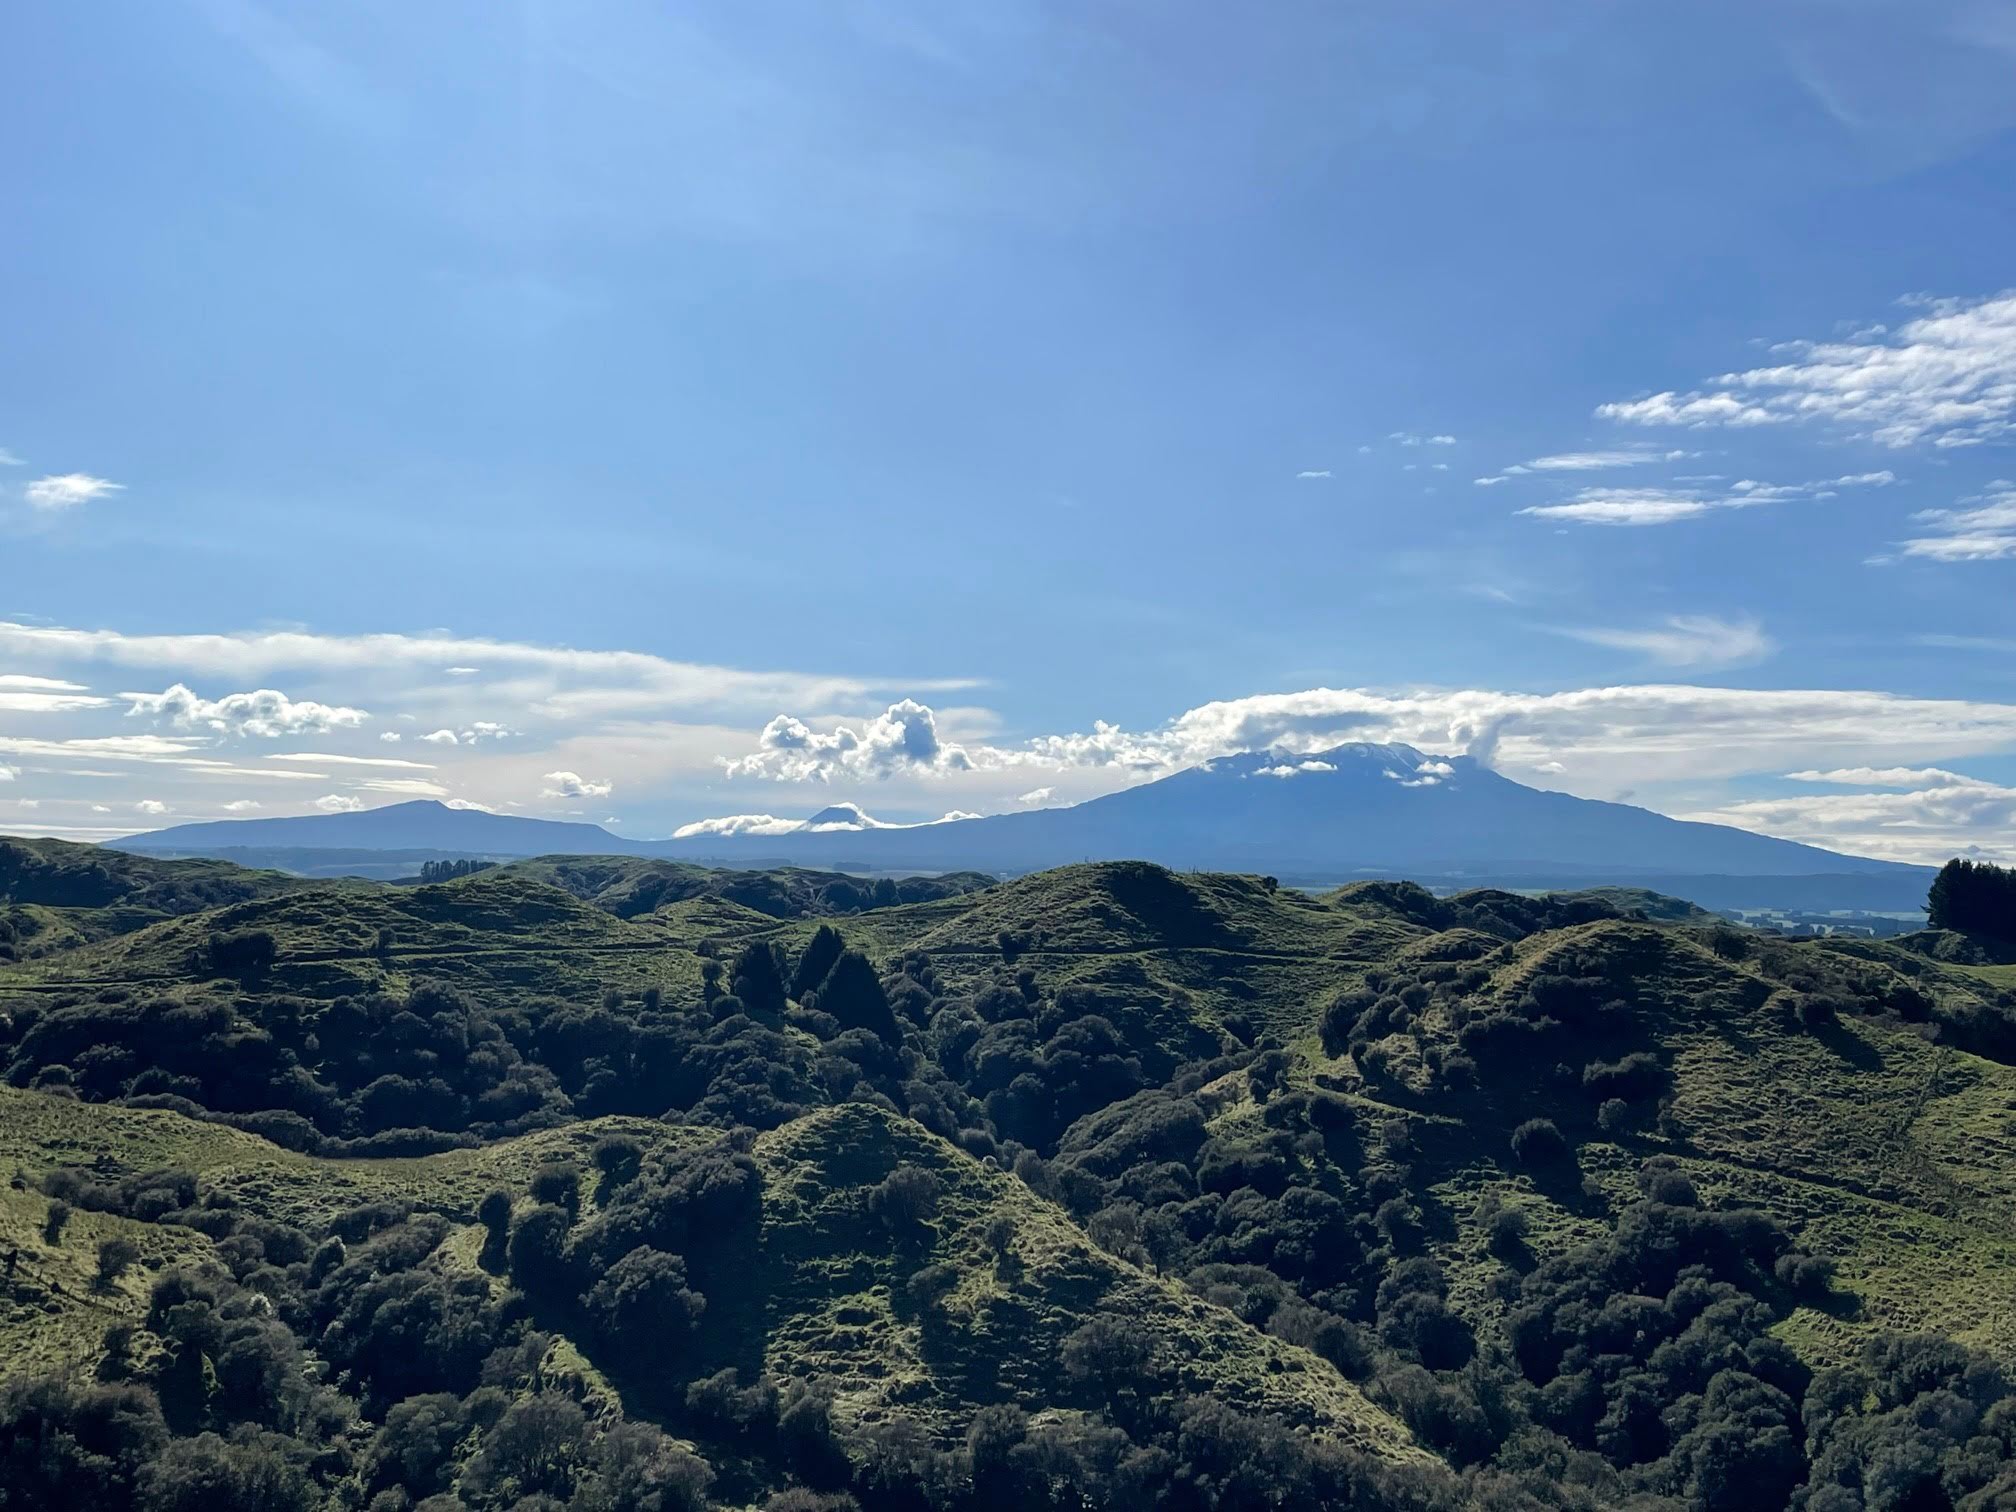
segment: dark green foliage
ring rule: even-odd
[[[783,964],[775,947],[765,940],[752,941],[738,956],[730,976],[732,993],[752,1015],[772,1019],[780,1017],[786,1005],[786,984]]]
[[[598,1140],[592,1152],[592,1158],[607,1191],[618,1188],[635,1178],[641,1169],[643,1154],[641,1146],[633,1139],[611,1135]]]
[[[829,925],[822,924],[816,930],[802,952],[794,970],[789,989],[790,997],[798,1001],[824,982],[845,950],[844,940],[840,933]]]
[[[57,1377],[26,1376],[0,1383],[0,1484],[9,1512],[62,1512],[66,1509],[118,1509],[134,1506],[134,1489],[143,1467],[154,1461],[168,1443],[168,1431],[154,1394],[131,1385],[91,1386]]]
[[[882,984],[866,957],[850,950],[843,952],[815,992],[812,1005],[820,1012],[831,1016],[842,1029],[864,1029],[886,1042],[894,1043],[901,1035]]]
[[[1091,1384],[1107,1397],[1147,1387],[1154,1358],[1153,1339],[1123,1321],[1098,1315],[1072,1332],[1064,1341],[1058,1357],[1066,1377]]]
[[[580,1201],[580,1182],[578,1170],[570,1164],[548,1163],[535,1172],[530,1185],[530,1194],[535,1202],[561,1207],[571,1216],[578,1212]]]
[[[1569,1156],[1569,1145],[1553,1121],[1543,1118],[1535,1118],[1520,1124],[1511,1135],[1511,1148],[1513,1156],[1525,1165],[1542,1168],[1558,1164]]]
[[[642,1352],[648,1356],[676,1348],[679,1339],[695,1327],[705,1307],[705,1297],[688,1287],[684,1261],[678,1256],[640,1245],[610,1267],[583,1297],[583,1306],[609,1341],[620,1350]]]
[[[424,885],[443,883],[479,873],[495,866],[497,862],[470,858],[457,858],[423,862],[417,880]]]
[[[272,966],[278,955],[277,941],[268,930],[243,930],[229,933],[212,933],[205,941],[202,965],[217,976],[254,977]]]
[[[869,1209],[894,1231],[907,1233],[928,1222],[935,1214],[943,1186],[931,1171],[912,1166],[900,1166],[869,1193]]]
[[[309,1477],[304,1448],[285,1436],[267,1433],[238,1433],[228,1440],[210,1431],[192,1438],[175,1440],[141,1471],[136,1505],[144,1512],[308,1512],[323,1500]]]
[[[532,1208],[512,1226],[508,1248],[508,1260],[511,1277],[523,1288],[533,1293],[555,1293],[564,1291],[570,1274],[567,1262],[567,1242],[571,1221],[566,1211],[556,1206],[543,1205]]]
[[[1931,886],[1927,900],[1928,922],[1931,928],[2016,941],[2016,869],[1956,858],[1941,868]]]
[[[110,1237],[101,1241],[97,1247],[96,1282],[102,1288],[109,1287],[120,1279],[140,1258],[140,1249],[133,1240],[122,1235]]]

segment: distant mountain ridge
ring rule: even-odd
[[[1384,876],[1602,881],[1650,877],[1835,877],[1899,883],[1901,898],[1920,888],[1931,870],[1839,853],[1720,825],[1677,820],[1646,809],[1527,787],[1463,756],[1430,756],[1410,746],[1354,743],[1317,753],[1251,753],[1227,757],[1073,806],[913,825],[882,825],[851,805],[833,805],[806,821],[738,830],[710,820],[668,840],[632,840],[592,824],[503,815],[422,800],[351,813],[182,825],[116,842],[119,849],[162,855],[215,855],[277,850],[409,850],[508,858],[559,854],[663,857],[739,865],[790,864],[861,870],[1026,872],[1087,859],[1143,859],[1175,867],[1271,873],[1294,877]]]

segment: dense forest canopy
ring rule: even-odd
[[[46,876],[15,895],[70,944],[0,969],[0,1152],[10,1160],[0,1364],[0,1508],[815,1509],[1432,1507],[1977,1508],[2016,1504],[2016,1319],[1979,1302],[2007,1292],[2016,1186],[2016,982],[2005,967],[1963,964],[1944,937],[1795,943],[1628,894],[1537,897],[1365,883],[1316,899],[1253,877],[1185,876],[1130,863],[840,898],[821,873],[719,874],[586,857],[488,867],[417,886],[269,886],[215,876],[216,905],[115,918]]]
[[[1927,906],[1929,927],[2016,942],[2016,869],[1956,857],[1941,869],[1931,886]]]

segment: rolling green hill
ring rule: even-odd
[[[158,1503],[161,1455],[204,1486],[260,1485],[258,1505],[671,1507],[1006,1506],[1988,1507],[2013,1494],[2016,1265],[2016,981],[1962,937],[1796,942],[1734,928],[1651,893],[1433,895],[1405,884],[1359,883],[1316,898],[1258,879],[1113,863],[857,898],[826,873],[724,873],[631,858],[541,858],[429,886],[310,883],[203,863],[157,863],[9,842],[12,907],[50,911],[40,947],[0,966],[0,1254],[0,1507],[12,1477],[34,1505]]]

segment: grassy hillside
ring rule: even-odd
[[[1,965],[0,1250],[16,1254],[0,1321],[0,1384],[67,1367],[140,1384],[187,1455],[238,1455],[349,1505],[396,1493],[501,1509],[534,1494],[593,1509],[638,1467],[730,1506],[801,1491],[921,1509],[1094,1503],[1637,1506],[1975,1505],[2016,1451],[2016,1310],[1987,1304],[2016,1284],[2016,986],[1975,941],[1780,941],[1641,891],[1539,896],[1362,882],[1316,898],[1253,879],[1115,863],[855,902],[828,873],[728,874],[630,859],[542,858],[427,887],[317,883],[121,860],[95,904],[24,902],[74,921],[30,958]],[[235,1395],[231,1347],[277,1363],[284,1412]],[[430,1458],[402,1445],[420,1401],[454,1427]],[[251,1423],[269,1437],[210,1450],[201,1435]],[[535,1421],[555,1460],[511,1460]],[[58,889],[40,861],[18,866],[23,891]],[[135,1256],[99,1275],[100,1245],[124,1238]],[[22,1411],[0,1396],[0,1465]]]
[[[252,871],[210,860],[163,861],[52,839],[0,838],[0,961],[34,958],[138,929],[160,920],[291,890],[299,882],[280,873]]]

